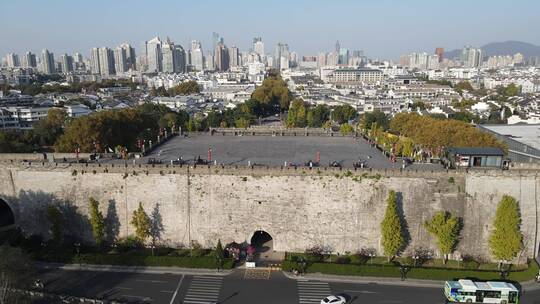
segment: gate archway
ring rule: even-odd
[[[4,200],[0,199],[0,230],[6,230],[11,228],[14,227],[15,223],[15,217],[13,212],[11,208]]]

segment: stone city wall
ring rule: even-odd
[[[205,246],[214,246],[219,238],[223,243],[248,241],[257,230],[264,230],[272,236],[274,249],[281,251],[302,251],[316,245],[324,245],[338,253],[355,252],[362,248],[374,248],[382,255],[380,224],[386,208],[386,199],[390,190],[398,191],[399,203],[407,227],[409,243],[405,251],[410,252],[417,248],[430,248],[436,251],[436,242],[422,226],[438,210],[446,210],[462,218],[464,225],[457,253],[489,257],[488,239],[498,201],[505,193],[513,196],[520,202],[525,249],[521,257],[533,257],[538,248],[538,179],[536,171],[518,170],[505,171],[495,170],[468,171],[352,170],[333,168],[291,168],[215,166],[126,165],[35,163],[3,162],[0,166],[0,197],[13,208],[18,224],[28,233],[46,233],[48,228],[44,208],[53,202],[64,204],[75,222],[70,227],[86,238],[91,238],[83,215],[88,214],[88,198],[92,197],[98,200],[105,216],[116,224],[113,231],[119,238],[134,234],[134,229],[129,223],[132,213],[141,202],[148,214],[153,212],[161,217],[163,225],[161,241],[169,244],[188,245],[194,240]]]

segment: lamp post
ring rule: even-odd
[[[372,264],[373,257],[375,256],[375,253],[371,252],[369,254],[370,260],[370,264]]]
[[[80,248],[81,244],[79,242],[75,242],[77,243],[74,243],[74,245],[76,249],[77,254],[77,258],[79,261],[79,265],[80,267],[82,263],[80,257]]]
[[[417,262],[420,257],[418,257],[420,256],[416,254],[412,256],[412,258],[414,261],[414,267],[417,267]]]

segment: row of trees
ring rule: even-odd
[[[498,205],[493,223],[493,229],[489,237],[489,245],[492,256],[498,260],[503,261],[510,261],[516,257],[523,248],[523,237],[520,229],[521,221],[518,202],[512,196],[504,195]],[[381,223],[383,252],[389,261],[399,254],[406,246],[407,242],[407,233],[402,213],[398,207],[398,197],[395,191],[390,191],[387,201],[387,206],[384,217]],[[463,226],[461,219],[454,216],[450,213],[446,211],[439,211],[430,220],[425,222],[424,226],[429,233],[437,239],[437,246],[440,252],[443,256],[444,264],[448,260],[448,256],[453,253],[460,239],[460,233]]]
[[[196,81],[187,81],[179,84],[167,90],[162,86],[157,88],[151,88],[150,93],[150,97],[163,96],[168,96],[187,95],[200,93],[200,87]]]
[[[492,135],[481,131],[469,124],[460,121],[452,120],[441,120],[425,116],[421,116],[415,113],[398,113],[391,121],[389,125],[389,130],[393,133],[401,135],[410,138],[416,145],[433,150],[439,149],[442,147],[449,147],[453,146],[462,147],[499,147],[505,150],[507,146],[499,141]]]
[[[110,79],[106,79],[99,82],[82,82],[66,84],[44,84],[48,81],[60,81],[64,79],[60,78],[44,78],[40,75],[38,79],[30,84],[22,84],[13,88],[21,91],[22,94],[35,96],[41,93],[80,93],[84,91],[96,92],[100,88],[123,86],[131,87],[133,91],[139,84],[125,79],[118,79],[114,80]]]
[[[311,107],[298,97],[297,99],[293,100],[289,109],[286,124],[287,127],[292,128],[301,128],[306,127],[321,128],[332,124],[332,122],[336,123],[340,125],[348,123],[352,119],[356,118],[357,114],[356,110],[351,105],[344,105],[331,108],[325,105],[318,105],[314,107]]]

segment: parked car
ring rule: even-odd
[[[346,299],[342,296],[331,295],[321,300],[321,304],[346,304]]]

